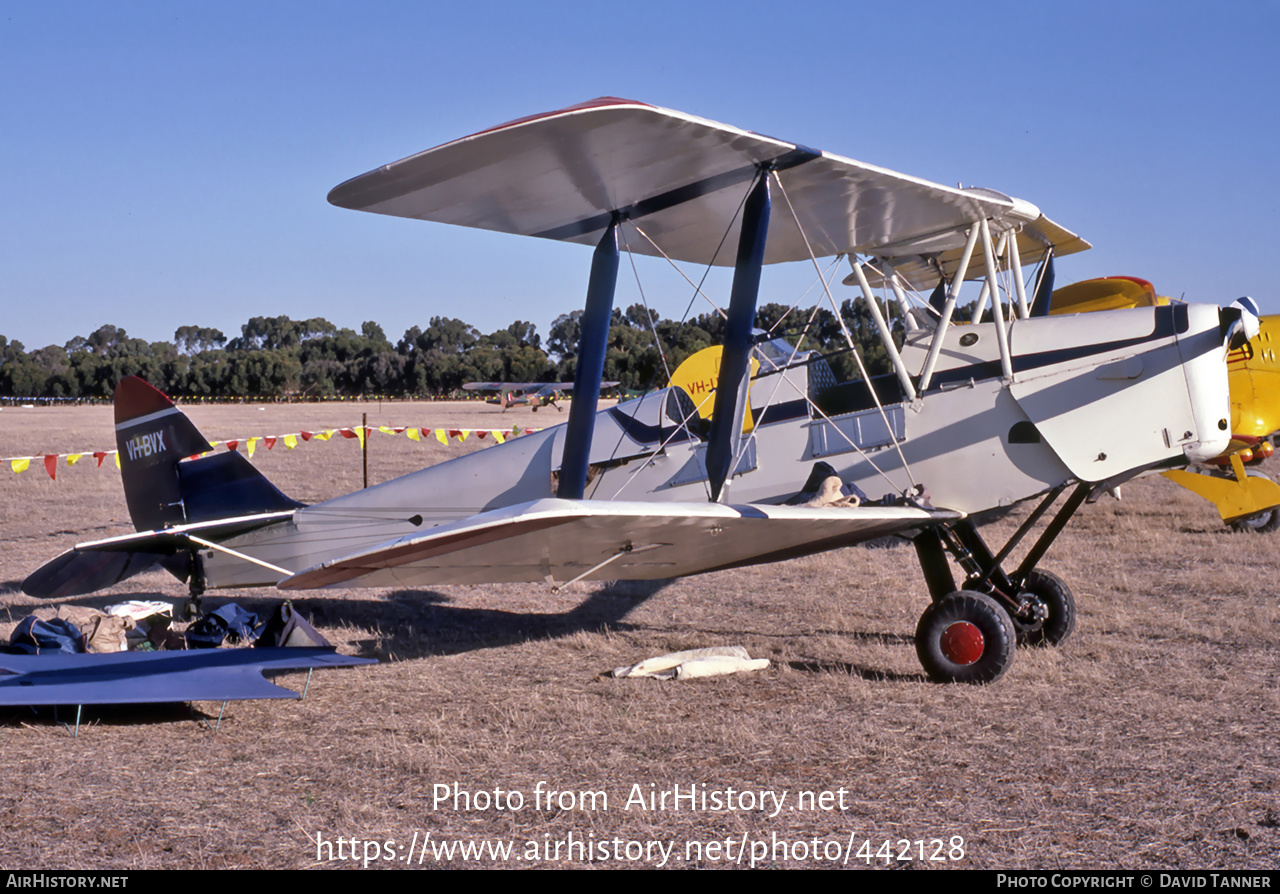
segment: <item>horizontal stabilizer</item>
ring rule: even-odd
[[[1185,470],[1169,470],[1164,476],[1214,504],[1225,523],[1280,507],[1280,486],[1268,478],[1249,476],[1241,479]]]
[[[23,592],[32,597],[58,599],[84,595],[112,586],[151,568],[170,553],[135,551],[97,551],[87,552],[72,548],[48,562],[28,576],[21,585]]]
[[[544,499],[481,514],[306,569],[279,582],[281,589],[303,589],[328,586],[406,586],[490,583],[663,579],[808,555],[962,516],[958,513],[903,507],[816,508],[784,506],[617,502]]]
[[[87,594],[113,585],[145,571],[165,560],[193,547],[192,535],[205,539],[220,540],[293,517],[293,509],[271,513],[213,520],[201,523],[173,526],[162,530],[146,531],[78,544],[36,570],[23,581],[22,592],[37,598],[62,598]]]

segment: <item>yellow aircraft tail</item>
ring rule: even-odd
[[[715,345],[698,351],[684,360],[671,375],[670,386],[682,388],[692,399],[702,420],[712,419],[714,405],[714,391],[718,383],[722,346]],[[744,417],[743,432],[751,432],[754,425],[749,403]],[[753,357],[751,361],[750,374],[753,381],[759,370],[759,361]]]

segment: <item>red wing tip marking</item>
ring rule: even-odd
[[[114,418],[117,425],[139,417],[173,408],[174,404],[170,398],[147,382],[135,376],[127,376],[117,384],[114,394]]]
[[[544,119],[586,110],[601,108],[620,107],[657,108],[650,104],[611,96],[606,96],[593,99],[557,110],[525,116],[488,128],[471,135],[472,137],[490,133]]]

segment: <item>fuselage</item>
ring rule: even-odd
[[[1009,324],[1014,376],[1004,379],[993,324],[958,325],[948,329],[930,390],[906,402],[889,376],[875,380],[882,411],[863,382],[837,383],[821,357],[794,353],[781,341],[761,346],[762,366],[751,387],[752,431],[745,439],[728,486],[728,502],[780,503],[800,492],[815,463],[824,461],[873,499],[902,493],[919,484],[934,507],[970,513],[1018,502],[1073,480],[1100,482],[1150,467],[1204,460],[1221,452],[1228,442],[1227,376],[1217,308],[1203,304],[1015,320]],[[299,511],[291,519],[227,541],[228,547],[292,571],[473,514],[553,496],[566,434],[561,424]],[[685,424],[696,405],[683,389],[666,388],[596,414],[587,498],[701,503],[708,499],[705,422]],[[220,553],[204,554],[206,580],[212,587],[272,585],[278,574]],[[922,365],[929,332],[910,335],[901,352],[910,369]]]

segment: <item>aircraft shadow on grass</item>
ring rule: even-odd
[[[395,657],[402,660],[461,653],[537,640],[550,640],[578,632],[633,629],[624,620],[627,614],[673,582],[669,580],[613,582],[596,588],[580,604],[565,612],[519,612],[448,605],[452,597],[434,590],[399,590],[388,594],[385,600],[356,600],[327,597],[293,600],[294,607],[316,627],[349,626],[388,632],[358,642],[359,657]],[[173,601],[171,595],[156,591],[69,600],[68,604],[100,609],[123,599]],[[279,604],[279,600],[237,599],[231,593],[228,601],[235,601],[265,620]],[[34,606],[0,602],[0,609],[16,620],[26,615]]]
[[[385,603],[351,602],[353,623],[369,624],[390,631],[382,640],[382,650],[402,659],[458,654],[539,640],[551,640],[579,632],[616,631],[634,629],[633,625],[624,620],[629,613],[673,582],[669,580],[611,583],[597,588],[575,607],[565,612],[521,612],[447,605],[448,597],[436,591],[402,590],[390,593]],[[332,599],[315,602],[314,607],[325,616],[334,615]]]
[[[596,588],[579,604],[565,612],[520,612],[449,605],[451,597],[438,591],[405,589],[389,593],[384,601],[323,598],[294,600],[294,607],[318,627],[349,626],[390,632],[357,641],[358,656],[410,660],[440,655],[453,655],[533,641],[556,639],[579,632],[654,630],[651,626],[631,623],[625,619],[632,611],[676,581],[668,580],[612,582]],[[923,674],[903,674],[843,661],[795,660],[786,663],[794,670],[809,673],[836,673],[878,681],[921,682]],[[130,706],[110,715],[113,723],[128,724],[172,721],[176,710],[184,716],[204,716],[187,710]],[[908,634],[826,629],[807,631],[804,635],[831,635],[894,646],[910,646],[914,639]],[[792,638],[798,634],[740,629],[701,629],[681,625],[680,633]],[[274,610],[275,600],[242,599],[240,604],[264,617]],[[100,609],[125,597],[120,595],[73,600],[72,604]],[[172,598],[161,591],[128,594],[130,599],[168,601]],[[0,603],[0,609],[17,618],[31,606]],[[16,589],[15,582],[5,582],[0,587]]]

